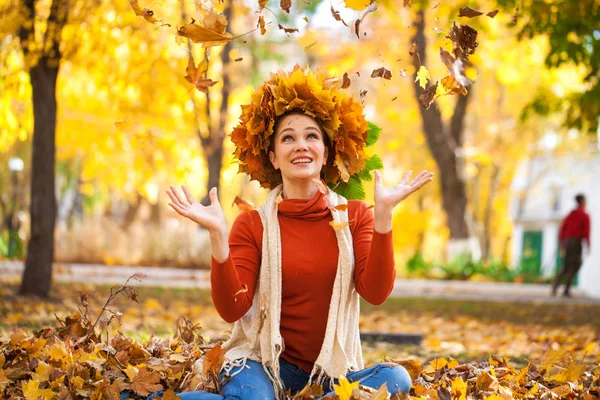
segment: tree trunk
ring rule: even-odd
[[[52,264],[54,257],[54,230],[57,211],[57,205],[55,189],[55,142],[57,109],[56,86],[61,57],[60,44],[62,29],[66,23],[69,6],[68,0],[53,0],[50,6],[50,13],[46,21],[46,31],[42,40],[41,52],[35,45],[35,24],[38,17],[35,12],[35,0],[24,0],[25,18],[19,29],[20,42],[25,57],[35,51],[39,57],[36,63],[29,70],[32,89],[34,121],[30,198],[30,238],[28,244],[26,261],[19,293],[23,295],[35,295],[48,298],[52,281]]]
[[[461,250],[470,252],[465,244],[471,240],[471,233],[466,219],[467,206],[464,161],[462,145],[462,138],[464,127],[464,119],[469,98],[471,97],[472,86],[467,95],[458,97],[453,116],[449,126],[445,126],[441,113],[434,103],[428,111],[419,105],[424,130],[428,146],[435,160],[439,170],[443,205],[447,218],[447,222],[450,232],[449,257],[453,259],[457,252],[452,249],[453,242],[459,245]],[[420,65],[426,65],[426,48],[424,12],[421,10],[417,12],[416,26],[417,30],[414,39],[417,54],[413,59],[415,70],[415,77]],[[418,83],[413,82],[417,100],[423,90]]]
[[[46,57],[42,56],[37,65],[30,69],[30,75],[33,97],[34,128],[32,150],[32,165],[30,199],[30,236],[27,248],[27,255],[20,289],[19,293],[23,295],[36,295],[42,297],[48,297],[52,280],[52,264],[54,257],[54,231],[57,208],[55,193],[55,142],[57,106],[56,97],[56,84],[59,70],[58,65],[50,66]]]

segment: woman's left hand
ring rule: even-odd
[[[410,181],[409,180],[413,170],[408,170],[404,175],[399,183],[391,188],[387,188],[382,185],[382,176],[380,171],[375,171],[375,188],[374,199],[376,212],[379,211],[386,211],[391,212],[395,206],[425,185],[433,180],[433,173],[426,170],[419,172],[415,178]]]

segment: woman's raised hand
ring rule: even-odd
[[[181,185],[184,196],[178,193],[175,186],[171,186],[166,191],[171,200],[169,204],[177,213],[197,223],[211,233],[219,233],[227,231],[226,220],[218,199],[216,186],[212,188],[209,193],[211,204],[208,206],[201,205],[193,196],[189,190],[185,185]]]
[[[376,209],[391,210],[399,203],[410,195],[418,190],[426,184],[433,180],[433,173],[426,170],[419,172],[415,178],[409,181],[412,171],[413,170],[409,170],[404,175],[399,183],[391,188],[387,188],[382,185],[382,177],[380,171],[375,171],[375,187],[374,200]]]

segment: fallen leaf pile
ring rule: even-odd
[[[0,399],[69,399],[73,398],[116,399],[120,393],[126,393],[132,398],[144,398],[154,391],[167,390],[163,398],[176,399],[176,393],[194,390],[216,391],[220,383],[216,377],[223,359],[220,334],[230,328],[203,299],[180,298],[185,292],[159,292],[158,288],[148,288],[139,293],[131,287],[120,292],[130,300],[140,300],[140,304],[114,298],[117,292],[111,292],[113,302],[103,302],[85,294],[75,298],[72,286],[67,286],[62,294],[65,299],[62,305],[18,298],[1,302],[0,349]],[[425,335],[421,349],[392,346],[364,345],[365,358],[368,363],[380,362],[383,357],[406,367],[413,379],[412,399],[534,399],[599,399],[600,356],[598,330],[588,325],[560,327],[533,325],[516,325],[506,322],[483,322],[475,318],[463,316],[441,317],[426,313],[414,314],[406,312],[391,315],[377,312],[361,315],[361,331],[414,332]],[[340,380],[335,389],[339,399],[388,399],[390,395],[385,387],[377,391]],[[321,395],[318,387],[307,387],[296,399],[312,399]],[[158,326],[171,325],[160,337],[140,335],[140,331],[159,332]],[[92,318],[92,309],[106,308],[107,318]],[[154,297],[146,298],[146,293],[162,294],[165,298]],[[57,321],[53,327],[46,327],[51,318]],[[36,326],[35,332],[25,331],[26,326]],[[66,310],[76,308],[80,311],[64,314]],[[7,296],[4,288],[0,295]],[[215,339],[209,340],[207,332]]]

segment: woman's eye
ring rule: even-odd
[[[282,140],[283,142],[291,140],[293,138],[290,136],[286,136],[282,138]]]
[[[310,138],[318,139],[318,135],[314,133],[312,133],[307,136]]]

